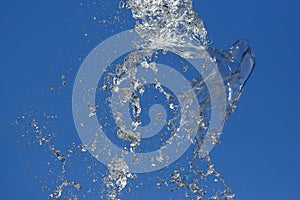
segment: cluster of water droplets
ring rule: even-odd
[[[227,110],[222,114],[226,117],[234,111],[235,105],[241,94],[243,87],[252,71],[254,64],[254,57],[246,40],[239,41],[226,51],[218,50],[208,46],[207,33],[202,20],[192,8],[192,0],[122,0],[119,7],[130,9],[136,22],[135,30],[142,40],[137,44],[137,50],[128,54],[122,63],[115,65],[114,73],[108,76],[109,81],[97,89],[104,91],[110,90],[118,94],[119,101],[124,104],[129,103],[132,111],[132,123],[128,127],[121,112],[112,112],[116,121],[117,130],[114,136],[128,143],[130,148],[123,151],[135,152],[142,142],[141,133],[137,131],[143,120],[141,116],[142,108],[140,99],[147,89],[144,83],[153,82],[156,90],[166,97],[170,111],[175,113],[178,106],[172,102],[174,98],[157,79],[151,80],[142,80],[136,75],[141,68],[150,70],[156,78],[160,70],[155,61],[161,55],[165,55],[170,51],[185,59],[190,58],[201,57],[217,64],[226,90]],[[203,137],[210,123],[210,103],[209,93],[205,84],[206,77],[196,77],[188,81],[197,92],[201,113],[189,113],[192,119],[187,119],[184,108],[181,117],[184,123],[190,123],[189,120],[197,121],[199,125],[199,130],[187,157],[183,162],[154,173],[156,178],[151,179],[150,183],[155,185],[152,192],[160,191],[181,192],[184,199],[209,199],[216,200],[221,199],[232,200],[235,195],[216,169],[208,153],[204,155],[200,150],[205,144]],[[20,118],[16,121],[16,125],[26,118],[30,131],[26,130],[26,134],[32,133],[38,145],[48,148],[55,160],[61,162],[61,169],[54,187],[48,197],[53,198],[79,199],[75,191],[80,191],[84,186],[77,181],[66,179],[67,168],[71,167],[72,157],[79,157],[83,160],[87,160],[84,155],[87,151],[86,144],[73,145],[63,152],[55,147],[54,136],[52,132],[46,131],[47,126],[42,126],[31,114]],[[83,198],[91,199],[90,195],[99,189],[99,198],[114,200],[121,199],[122,193],[131,192],[144,184],[131,185],[130,182],[146,183],[145,176],[132,173],[123,156],[114,158],[107,167],[106,173],[98,174],[91,169],[97,168],[96,159],[88,158],[86,175],[91,178],[94,185],[87,188]],[[176,128],[175,120],[171,119],[165,122],[169,126],[168,130],[173,131],[166,142],[172,142],[172,137],[176,136]],[[82,124],[88,123],[88,118],[96,116],[98,107],[91,107],[86,96],[82,98],[90,109],[90,114]],[[215,133],[209,139],[215,143],[219,143],[222,130],[216,129]],[[184,106],[188,107],[192,103],[189,96],[183,96],[182,102],[186,102]],[[181,73],[189,73],[189,67],[183,64]],[[168,155],[161,154],[156,160],[168,160]],[[131,84],[127,87],[122,87],[122,83],[127,81]],[[64,197],[64,190],[71,187],[70,192]],[[47,121],[57,117],[55,116],[46,116]],[[158,113],[157,119],[162,118],[162,113]],[[61,78],[65,82],[65,75]],[[105,186],[101,187],[98,181]],[[111,98],[106,101],[111,103]],[[94,141],[94,145],[100,141]]]
[[[125,7],[130,9],[133,17],[136,21],[135,31],[139,34],[142,41],[136,45],[138,50],[129,54],[125,59],[123,64],[116,66],[117,72],[114,76],[114,82],[111,89],[118,93],[120,101],[125,103],[130,101],[134,117],[131,130],[135,130],[141,123],[140,115],[141,111],[139,95],[143,95],[145,89],[143,85],[144,81],[139,79],[136,75],[141,68],[152,70],[155,74],[160,73],[160,69],[156,65],[155,60],[158,56],[160,49],[164,55],[169,51],[175,53],[183,58],[197,58],[201,57],[217,64],[223,80],[226,92],[227,104],[227,109],[223,114],[225,118],[234,111],[235,105],[241,94],[244,85],[252,71],[254,64],[254,57],[251,52],[248,42],[243,40],[239,41],[226,51],[218,50],[208,46],[207,32],[201,19],[192,8],[192,0],[129,0],[120,2],[120,7]],[[186,177],[194,174],[196,178],[186,181],[182,178],[177,170],[173,172],[168,184],[177,184],[176,189],[185,188],[192,192],[194,196],[186,194],[186,197],[193,199],[205,199],[208,194],[210,199],[233,199],[235,196],[220,175],[215,169],[207,152],[203,153],[203,147],[206,141],[202,137],[209,125],[210,100],[204,81],[207,77],[199,77],[190,81],[194,89],[199,91],[198,95],[201,96],[203,101],[199,102],[203,113],[198,113],[192,116],[194,120],[198,120],[199,130],[194,148],[194,152],[193,159],[190,163],[190,169],[184,172]],[[121,122],[118,133],[119,138],[131,143],[131,151],[140,144],[140,133],[129,131],[122,119],[121,113],[115,113],[117,121]],[[209,193],[207,187],[198,183],[201,179],[204,183],[210,176],[214,177],[214,182],[220,183],[220,189],[213,189],[213,192]],[[220,143],[220,139],[222,128],[217,127],[214,133],[210,135],[209,140],[215,144]],[[156,80],[147,80],[155,83],[155,88],[169,100],[171,95],[164,90],[160,83]],[[130,88],[120,88],[121,83],[126,80],[130,80]],[[203,169],[195,164],[195,160],[208,164]],[[183,65],[183,71],[186,72],[189,68]],[[169,108],[174,109],[174,104],[169,103]],[[123,177],[127,174],[123,171]],[[125,166],[124,160],[120,159]],[[201,53],[205,51],[210,54]]]
[[[131,9],[133,18],[137,19],[135,29],[141,36],[148,46],[153,47],[158,44],[160,48],[163,43],[167,49],[174,47],[176,48],[185,47],[192,44],[199,46],[199,44],[206,45],[207,43],[207,37],[206,39],[207,32],[201,19],[192,8],[192,0],[170,0],[172,1],[164,0],[129,0],[125,2],[121,1],[121,6],[125,6]]]

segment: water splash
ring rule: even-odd
[[[243,40],[238,41],[229,50],[218,50],[208,46],[207,32],[201,19],[192,8],[192,0],[130,0],[120,2],[120,7],[126,7],[131,9],[133,18],[137,20],[135,28],[142,40],[138,45],[139,50],[129,54],[124,61],[123,65],[116,66],[118,73],[114,74],[114,82],[112,89],[118,88],[116,92],[120,94],[120,100],[129,101],[135,106],[133,110],[134,122],[134,130],[141,124],[140,117],[141,110],[140,101],[137,94],[144,94],[144,88],[142,82],[136,75],[140,68],[142,67],[151,69],[155,74],[160,73],[160,69],[155,66],[149,67],[155,63],[153,58],[157,58],[160,50],[165,54],[169,51],[177,54],[184,58],[194,58],[203,57],[216,63],[226,90],[227,105],[227,109],[223,114],[227,119],[227,115],[233,113],[244,86],[253,69],[255,63],[253,54],[247,41]],[[200,119],[197,113],[191,117],[198,120],[199,128],[199,132],[196,138],[196,143],[194,151],[194,159],[191,163],[190,170],[185,174],[201,174],[201,180],[206,181],[208,176],[215,176],[214,181],[221,183],[223,189],[219,190],[215,190],[214,194],[210,194],[210,199],[233,199],[235,195],[227,185],[215,168],[211,161],[209,154],[210,149],[206,149],[206,143],[210,142],[214,144],[220,143],[220,138],[222,131],[222,127],[216,127],[214,132],[205,138],[203,137],[209,125],[210,106],[211,104],[206,85],[204,84],[206,77],[198,78],[191,80],[194,89],[199,91],[198,96],[203,99],[200,103],[201,110]],[[196,199],[203,199],[207,194],[205,187],[198,185],[199,177],[190,182],[185,182],[180,176],[176,169],[173,173],[171,183],[177,183],[177,188],[187,188],[194,194]],[[135,146],[136,138],[132,137],[132,132],[123,132],[121,139],[126,138],[127,142],[131,142],[131,146]],[[126,80],[130,80],[132,88],[126,88],[126,93],[119,92],[120,86]],[[169,100],[170,94],[165,91],[157,80],[155,87]],[[194,165],[195,160],[208,163],[206,171]],[[174,109],[174,104],[169,103],[169,108]],[[186,73],[188,67],[185,66],[183,68]],[[209,56],[206,55],[203,51],[209,52]],[[218,92],[218,88],[213,92]]]
[[[98,191],[97,198],[114,200],[121,199],[122,195],[126,200],[126,192],[137,195],[142,193],[137,189],[145,187],[146,183],[150,182],[147,187],[152,188],[152,192],[160,191],[169,192],[171,198],[172,194],[183,195],[182,199],[233,199],[235,195],[215,167],[209,155],[208,150],[204,148],[206,143],[210,142],[219,144],[222,131],[222,127],[215,127],[215,132],[205,139],[204,137],[210,124],[211,108],[211,101],[205,80],[213,77],[202,77],[198,74],[191,76],[194,72],[191,65],[183,61],[184,59],[201,57],[211,62],[216,63],[226,90],[226,110],[223,114],[226,119],[229,114],[233,113],[244,86],[254,67],[254,57],[247,41],[243,40],[237,41],[229,50],[219,50],[209,46],[210,42],[207,38],[207,33],[202,20],[192,8],[192,0],[129,0],[120,2],[120,7],[130,9],[133,17],[136,21],[135,29],[142,40],[137,45],[138,50],[130,53],[120,62],[112,66],[112,70],[108,70],[104,83],[98,88],[87,88],[99,92],[112,91],[118,94],[118,100],[123,104],[130,103],[132,123],[128,124],[120,112],[112,112],[116,120],[114,133],[110,134],[110,138],[116,138],[124,142],[124,155],[128,152],[144,151],[152,151],[149,144],[147,149],[143,149],[143,139],[138,129],[144,124],[143,112],[144,108],[142,98],[150,87],[137,75],[142,68],[148,70],[155,75],[152,81],[154,89],[165,98],[168,107],[167,113],[173,116],[167,119],[163,113],[157,113],[157,119],[162,119],[167,126],[166,130],[167,134],[159,136],[158,140],[170,144],[177,137],[176,130],[185,127],[177,124],[187,124],[196,121],[200,127],[195,140],[191,139],[193,146],[184,154],[184,158],[169,167],[150,175],[132,174],[128,162],[122,157],[115,157],[107,167],[107,172],[99,174],[92,172],[93,167],[97,169],[96,160],[91,158],[86,167],[89,175],[87,177],[92,180],[93,184],[87,187],[80,181],[66,178],[66,173],[71,171],[72,157],[79,157],[85,160],[84,154],[90,149],[95,149],[95,146],[90,147],[86,144],[74,145],[64,151],[56,148],[54,144],[54,136],[43,131],[37,119],[29,115],[31,131],[35,137],[34,141],[41,146],[47,147],[49,151],[61,165],[55,186],[46,186],[52,189],[48,197],[55,198],[78,199],[80,195],[75,194],[85,188],[86,192],[81,198],[91,199],[93,195],[91,191]],[[183,108],[179,121],[177,113],[179,106],[177,100],[183,102],[182,107],[188,107],[193,103],[189,95],[175,97],[157,78],[162,69],[156,63],[173,53],[179,55],[176,70],[186,74],[194,92],[196,91],[201,113],[192,113]],[[90,119],[96,116],[102,106],[94,106],[88,99],[88,93],[83,99],[90,111],[86,121],[81,122],[83,127]],[[170,159],[167,154],[161,154],[152,160],[151,167],[155,167],[155,161],[159,162]],[[66,84],[66,78],[64,74],[61,78],[63,87]],[[122,83],[127,81],[131,84],[127,87],[123,87]],[[105,98],[106,105],[112,102],[110,98]],[[153,95],[149,101],[155,101]],[[92,144],[98,144],[96,139]],[[71,192],[65,192],[69,187]],[[137,158],[132,162],[139,162]],[[218,88],[214,91],[218,93]],[[25,118],[21,118],[16,123]]]
[[[208,41],[206,37],[207,32],[201,19],[192,8],[192,0],[129,0],[126,2],[121,2],[121,6],[125,6],[131,9],[133,17],[137,20],[137,23],[135,29],[141,36],[147,45],[144,46],[155,46],[155,44],[160,43],[160,48],[163,43],[166,48],[175,47],[175,48],[182,47],[186,47],[190,44],[198,44],[206,45]]]

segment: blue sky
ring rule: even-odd
[[[300,101],[298,77],[299,69],[298,57],[300,41],[299,12],[299,2],[295,0],[285,1],[258,0],[246,1],[237,0],[227,1],[194,1],[194,8],[203,19],[214,47],[225,49],[240,38],[248,39],[256,56],[257,64],[234,113],[227,122],[222,135],[222,143],[212,151],[212,157],[218,169],[236,194],[236,199],[247,200],[282,200],[297,199],[299,187],[299,143],[300,137],[298,128],[300,107]],[[22,199],[47,199],[49,193],[40,191],[41,185],[34,175],[43,171],[39,153],[34,151],[24,151],[24,147],[17,142],[21,139],[17,130],[11,126],[14,120],[24,112],[33,109],[38,112],[56,113],[60,117],[54,122],[58,130],[57,136],[62,135],[60,143],[68,142],[77,137],[72,119],[71,102],[72,82],[82,60],[97,44],[113,34],[133,27],[134,22],[130,17],[130,13],[121,9],[117,15],[122,19],[126,19],[126,23],[118,22],[104,26],[94,21],[93,17],[111,20],[112,13],[116,8],[118,1],[98,1],[94,6],[91,1],[86,1],[89,5],[80,6],[81,0],[65,0],[42,1],[33,0],[29,1],[0,1],[1,46],[0,52],[2,76],[0,83],[2,93],[0,106],[1,110],[0,124],[2,137],[0,147],[2,160],[0,168],[0,198],[9,200]],[[61,87],[61,74],[66,74],[68,84],[60,90],[50,94],[48,89],[51,84],[55,87]],[[27,159],[35,163],[33,169],[27,169],[24,163]]]

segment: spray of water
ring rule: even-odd
[[[191,74],[195,72],[182,59],[201,58],[217,65],[224,86],[226,98],[226,109],[220,114],[226,119],[229,114],[233,113],[244,86],[254,67],[254,57],[247,41],[243,40],[237,41],[229,50],[217,50],[210,46],[207,37],[207,32],[201,19],[192,8],[192,0],[123,0],[119,3],[121,8],[130,9],[136,22],[135,30],[141,39],[137,46],[137,50],[130,53],[119,63],[112,66],[113,70],[108,70],[105,80],[99,88],[92,88],[101,92],[111,91],[117,94],[118,100],[121,104],[130,104],[132,123],[128,126],[122,112],[113,110],[112,114],[115,120],[115,133],[110,137],[116,137],[130,146],[124,145],[124,156],[115,157],[107,166],[107,172],[100,175],[90,171],[98,164],[90,164],[97,160],[90,161],[87,167],[89,176],[94,184],[88,187],[87,191],[83,198],[91,199],[91,191],[100,190],[100,199],[116,200],[125,195],[124,190],[132,193],[148,181],[151,186],[146,187],[153,188],[150,192],[165,191],[173,192],[184,195],[177,199],[234,199],[235,195],[216,169],[206,148],[207,141],[214,144],[220,143],[220,138],[225,120],[221,123],[220,127],[215,127],[214,131],[204,138],[210,124],[211,106],[210,92],[205,84],[208,79],[215,78],[216,73],[212,72],[209,77],[193,76],[188,76],[192,91],[197,94],[197,104],[202,112],[198,113],[189,111],[189,106],[195,103],[188,92],[181,96],[174,97],[173,93],[158,80],[159,74],[164,72],[157,63],[160,58],[174,53],[180,56],[179,68],[181,73]],[[142,115],[143,109],[142,97],[147,93],[147,89],[151,89],[150,81],[154,89],[167,101],[168,113],[173,116],[165,119],[164,123],[168,134],[162,135],[157,139],[169,143],[177,140],[176,130],[185,128],[186,124],[198,123],[198,131],[195,139],[191,138],[193,146],[184,154],[185,158],[177,163],[154,173],[150,176],[132,173],[128,161],[124,159],[127,152],[146,152],[152,150],[142,149],[143,142],[139,128],[144,124]],[[89,150],[93,150],[99,141],[96,136],[90,145],[73,145],[64,153],[54,147],[52,134],[45,134],[37,120],[31,114],[17,119],[16,124],[26,118],[30,119],[28,129],[32,130],[39,145],[49,148],[51,153],[61,164],[61,172],[56,186],[48,197],[61,199],[65,189],[70,187],[76,190],[66,194],[66,199],[78,199],[76,191],[82,190],[82,184],[77,181],[67,179],[65,175],[73,156],[80,157]],[[88,119],[97,115],[98,106],[91,106],[86,95],[83,99],[90,109],[90,114],[82,124],[88,123]],[[153,80],[143,80],[138,74],[141,69],[149,70],[153,75]],[[169,159],[167,154],[162,153],[152,159],[160,162]],[[163,119],[163,113],[157,113],[156,120]],[[111,98],[105,98],[108,105],[112,103]],[[98,185],[99,176],[102,181],[103,188]],[[158,96],[151,96],[150,102],[155,100]],[[217,93],[222,89],[217,87],[213,92]],[[122,85],[126,82],[130,82],[126,88]],[[153,161],[151,167],[155,168],[155,162]],[[180,117],[176,113],[181,110]],[[190,130],[185,130],[188,136]],[[177,101],[181,102],[180,109]],[[205,63],[201,67],[206,68]],[[138,159],[132,161],[138,163]],[[165,139],[166,135],[170,138]]]
[[[229,50],[225,51],[218,50],[208,46],[207,32],[201,19],[192,8],[192,0],[129,0],[120,2],[120,7],[125,7],[131,9],[133,18],[136,19],[135,30],[143,40],[138,44],[139,50],[131,53],[127,56],[123,64],[118,66],[111,89],[119,94],[120,101],[130,102],[133,107],[133,114],[134,118],[132,124],[134,131],[141,123],[140,117],[141,111],[140,101],[138,94],[142,95],[145,90],[142,79],[141,81],[136,75],[141,68],[151,69],[155,74],[160,73],[160,70],[153,61],[157,57],[161,49],[165,55],[168,51],[175,53],[183,58],[197,58],[202,57],[210,61],[217,63],[225,88],[227,101],[226,110],[221,114],[226,117],[234,111],[235,105],[239,98],[245,83],[252,71],[254,66],[254,57],[247,41],[241,40],[235,43]],[[206,198],[208,195],[210,199],[234,199],[234,194],[217,171],[212,163],[205,143],[209,141],[215,144],[220,143],[220,138],[222,131],[222,127],[215,127],[215,131],[203,140],[203,136],[210,123],[209,119],[211,103],[205,82],[206,77],[196,77],[196,79],[190,80],[193,85],[193,89],[198,91],[198,97],[202,99],[199,104],[201,108],[201,114],[197,113],[193,113],[190,117],[200,125],[193,152],[193,158],[190,162],[190,169],[185,172],[185,177],[181,177],[179,172],[176,170],[172,172],[172,178],[169,182],[177,185],[177,189],[182,188],[187,189],[195,195],[186,195],[191,198],[200,199]],[[118,133],[119,137],[131,143],[131,147],[135,147],[139,145],[140,139],[138,132],[128,131],[123,122]],[[213,189],[214,192],[209,193],[205,186],[201,185],[201,181],[205,182],[209,177],[214,177],[214,182],[220,183],[220,189]],[[169,100],[171,95],[161,87],[161,83],[155,80],[155,88]],[[131,84],[131,88],[124,88],[120,89],[120,85],[126,80],[130,80]],[[200,167],[195,162],[198,161],[206,163],[206,168]],[[186,177],[191,176],[192,174],[196,176],[190,181],[185,181]],[[122,116],[118,114],[117,119],[122,122]],[[173,103],[169,102],[169,107],[174,109]],[[189,112],[184,108],[182,113]],[[181,119],[186,119],[184,113]],[[216,92],[222,88],[216,88]],[[188,68],[183,67],[185,72]],[[208,55],[202,52],[209,52]],[[185,96],[185,101],[189,98]]]

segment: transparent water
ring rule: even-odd
[[[104,141],[98,138],[97,131],[93,142],[82,144],[71,144],[61,149],[56,148],[57,139],[51,123],[58,117],[54,115],[46,115],[42,116],[32,113],[25,114],[16,120],[15,125],[23,125],[25,132],[22,136],[28,141],[28,147],[35,149],[34,145],[50,154],[48,175],[43,180],[43,189],[49,193],[49,198],[80,199],[141,199],[141,195],[147,199],[234,199],[235,195],[217,170],[209,155],[212,145],[220,143],[223,125],[229,114],[233,113],[244,86],[254,67],[255,61],[248,42],[244,40],[239,40],[227,50],[219,50],[210,46],[210,42],[207,38],[207,33],[202,20],[193,9],[191,0],[129,0],[120,2],[120,9],[129,9],[136,22],[135,31],[141,39],[136,45],[137,50],[129,53],[118,59],[107,68],[97,88],[88,88],[88,92],[82,99],[91,112],[81,124],[84,128],[91,118],[96,116],[103,125],[103,129],[110,140],[123,149],[123,153],[114,157],[107,166],[102,165],[98,160],[89,153],[97,148],[97,144]],[[146,153],[154,151],[167,144],[191,139],[191,144],[178,160],[156,170],[157,164],[169,161],[170,155],[162,151],[153,158],[149,167],[153,171],[146,173],[136,173],[131,167],[139,163],[138,156],[129,162],[126,158],[127,153]],[[160,76],[165,74],[174,82],[179,82],[179,78],[185,79],[188,84],[185,93],[175,93]],[[219,113],[221,120],[213,129],[208,129],[212,124],[212,111],[214,106],[220,106]],[[212,102],[212,94],[224,94],[225,100],[225,109],[221,108],[223,102]],[[218,67],[210,71],[204,77],[197,72],[197,67],[204,71],[208,67],[210,62]],[[197,124],[196,137],[188,137],[190,132],[189,124]],[[196,66],[187,61],[197,58],[202,58],[202,66]],[[96,93],[96,103],[89,102],[90,91]],[[150,80],[143,79],[139,72],[152,74]],[[127,116],[118,110],[122,106],[130,109]],[[178,139],[178,130],[184,130],[185,136]],[[142,127],[149,127],[150,123],[155,123],[148,132]],[[166,65],[174,67],[174,71],[164,69]],[[213,90],[209,89],[208,81],[215,85]],[[114,108],[114,101],[118,102],[119,108]],[[58,178],[54,181],[50,177],[54,175]],[[64,85],[66,76],[61,76]],[[191,106],[196,106],[197,110],[191,110]],[[150,104],[162,104],[155,107]],[[222,87],[216,83],[222,82]],[[110,96],[115,93],[115,99]]]

